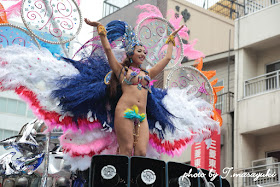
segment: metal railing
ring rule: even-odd
[[[186,0],[189,2],[196,5],[209,10],[216,13],[224,16],[234,20],[235,19],[254,12],[258,11],[262,9],[270,6],[274,4],[280,3],[280,0]]]
[[[116,1],[117,0],[111,1],[113,0],[108,0],[103,2],[103,17],[105,17],[111,14],[125,6],[135,1],[137,0],[125,0],[127,1],[122,0]]]
[[[280,0],[186,0],[189,2],[193,4],[221,15],[233,20],[235,19],[243,16],[260,10],[266,7],[270,6],[274,4],[280,3]],[[103,17],[109,15],[127,5],[137,0],[107,0],[103,2]]]
[[[193,4],[203,8],[206,9],[207,9],[214,5],[218,2],[220,1],[218,0],[187,0],[187,2],[189,2]]]
[[[243,185],[244,187],[248,187],[255,186],[253,187],[259,186],[263,186],[263,185],[267,186],[271,186],[280,184],[280,176],[279,178],[280,170],[280,162],[275,163],[271,164],[257,166],[249,168],[243,169],[234,177],[243,176]],[[258,178],[256,177],[257,175],[261,177]]]
[[[275,4],[280,3],[280,0],[245,0],[245,14],[249,14],[255,12],[272,5]]]
[[[276,71],[262,75],[249,79],[244,82],[244,97],[246,97],[250,96],[264,93],[279,89],[279,74],[280,70],[278,71]]]
[[[238,3],[238,1],[234,0],[220,0],[210,7],[207,9],[209,10],[216,13],[233,20],[244,15],[244,4]]]
[[[189,2],[205,9],[207,9],[218,14],[222,15],[231,19],[234,19],[244,15],[244,6],[243,4],[239,4],[236,0],[186,0]],[[108,0],[103,2],[103,17],[107,16],[111,14],[125,6],[137,0],[133,0],[122,1],[118,0]]]
[[[215,106],[215,108],[221,110],[222,115],[223,113],[227,113],[235,111],[234,110],[234,93],[232,92],[228,92],[221,94],[217,96],[217,102]]]

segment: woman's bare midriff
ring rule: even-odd
[[[115,113],[115,117],[117,117],[116,115],[120,115],[118,117],[122,117],[124,116],[124,112],[127,108],[131,108],[134,104],[135,105],[139,108],[139,113],[146,113],[146,109],[147,99],[148,90],[147,90],[143,88],[140,91],[137,87],[137,85],[129,85],[123,84],[122,87],[122,91],[123,93],[117,104],[116,108]]]

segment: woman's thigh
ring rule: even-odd
[[[139,134],[135,148],[135,152],[137,153],[138,151],[141,152],[146,152],[147,147],[149,140],[149,128],[148,123],[146,117],[145,120],[142,122],[140,124]]]
[[[117,117],[116,115],[114,123],[114,127],[117,137],[118,144],[122,147],[123,146],[127,146],[131,145],[132,147],[134,139],[133,134],[133,127],[134,129],[133,121],[130,119],[125,118],[122,116]]]

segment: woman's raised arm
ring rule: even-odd
[[[113,53],[109,42],[106,36],[106,31],[104,27],[101,23],[93,21],[91,21],[86,18],[83,20],[89,25],[95,27],[97,27],[101,42],[104,50],[108,59],[110,67],[117,76],[120,72],[122,67],[121,64],[119,64]]]
[[[164,69],[171,59],[172,58],[173,46],[175,46],[175,39],[174,41],[176,34],[184,27],[183,25],[178,29],[176,30],[169,36],[167,41],[168,45],[167,52],[164,58],[161,60],[154,66],[150,69],[149,70],[149,74],[152,79],[156,76]]]

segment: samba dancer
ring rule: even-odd
[[[114,127],[116,133],[119,146],[119,154],[124,155],[131,156],[134,148],[134,156],[146,156],[146,151],[149,139],[149,125],[146,116],[147,96],[149,91],[151,92],[150,86],[150,81],[160,73],[166,66],[171,61],[173,46],[175,46],[174,36],[183,28],[183,25],[169,36],[166,42],[168,45],[167,52],[164,58],[159,61],[156,65],[147,71],[141,68],[141,65],[145,60],[147,52],[145,47],[138,41],[134,38],[126,37],[132,41],[127,41],[128,45],[125,48],[127,57],[121,64],[118,62],[113,53],[107,38],[107,32],[105,28],[101,23],[85,19],[85,22],[89,25],[97,28],[101,41],[103,47],[114,75],[112,75],[110,82],[110,94],[114,96],[117,84],[121,84],[122,95],[118,102],[115,110]]]

